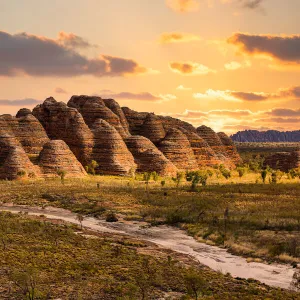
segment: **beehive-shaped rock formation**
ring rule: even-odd
[[[57,170],[64,170],[69,176],[80,177],[85,175],[84,167],[90,164],[94,159],[99,165],[96,171],[101,174],[120,175],[129,175],[137,169],[139,173],[155,171],[162,175],[173,175],[178,171],[193,170],[223,164],[232,168],[240,162],[240,158],[231,140],[223,133],[216,134],[213,130],[205,126],[201,126],[197,130],[191,124],[171,117],[157,116],[153,113],[137,112],[128,108],[121,108],[115,100],[97,97],[81,96],[74,96],[69,100],[68,105],[63,102],[57,102],[54,98],[50,97],[31,111],[25,108],[19,110],[16,117],[9,115],[0,115],[0,178],[16,178],[18,173],[35,174],[41,177],[48,177],[57,176]]]
[[[155,144],[156,144],[162,140],[166,135],[163,125],[159,117],[158,117],[153,114],[148,114],[144,121],[142,127],[141,125],[140,133],[141,135],[147,138]]]
[[[198,164],[199,168],[202,168],[206,166],[212,167],[216,165],[218,165],[222,163],[218,158],[214,151],[212,150],[205,140],[201,138],[198,134],[194,132],[190,132],[184,128],[180,128],[180,129],[187,137],[190,143],[192,150],[193,148],[194,155]]]
[[[204,139],[215,153],[218,158],[219,162],[227,166],[228,167],[234,167],[234,164],[229,157],[225,147],[217,133],[216,133],[210,128],[204,125],[197,128],[197,134]]]
[[[113,99],[103,99],[104,102],[106,106],[107,107],[116,115],[118,116],[121,124],[125,132],[125,137],[130,136],[129,125],[122,109],[118,103]],[[119,134],[121,134],[122,132]]]
[[[300,151],[297,151],[293,152],[285,152],[277,153],[266,158],[263,165],[271,167],[272,169],[276,169],[280,170],[284,172],[288,172],[289,170],[299,168],[300,166]]]
[[[16,115],[24,115],[24,116],[17,118],[13,117],[9,115],[4,116],[0,116],[0,126],[5,132],[9,133],[17,139],[23,147],[26,153],[33,155],[37,155],[42,149],[44,144],[49,141],[49,139],[43,127],[37,119],[31,114],[25,114],[21,112]]]
[[[98,119],[94,124],[92,131],[94,135],[94,145],[92,157],[99,165],[99,170],[101,174],[120,175],[127,175],[136,171],[136,165],[133,157],[122,138],[118,132],[114,127],[104,120]]]
[[[39,175],[39,169],[35,166],[33,164],[24,150],[17,140],[12,136],[6,133],[0,132],[0,179],[7,179],[12,180],[16,179],[20,177],[30,176],[34,177]]]
[[[162,152],[158,150],[156,146],[148,139],[142,136],[132,136],[124,140],[128,148],[134,156],[135,162],[137,165],[137,172],[152,172],[154,171],[163,176],[176,175],[177,169],[170,160],[165,157]]]
[[[124,138],[128,136],[128,130],[123,128],[121,121],[118,115],[117,115],[110,109],[106,106],[104,101],[99,97],[93,97],[87,96],[81,95],[83,96],[73,96],[68,103],[68,107],[76,108],[82,115],[87,125],[91,128],[93,127],[95,122],[100,119],[107,121],[110,125],[114,126],[121,136]]]
[[[31,110],[26,108],[23,108],[19,110],[16,115],[16,118],[26,117],[28,115],[32,114],[32,111]]]
[[[218,135],[221,141],[225,148],[227,155],[234,164],[238,164],[242,161],[240,156],[234,143],[224,132],[219,132]]]
[[[59,176],[59,171],[63,171],[66,172],[66,177],[82,177],[86,175],[86,171],[76,158],[73,153],[64,141],[60,140],[52,140],[45,144],[39,156],[39,165],[41,169],[42,173],[44,177],[48,177]]]
[[[166,136],[163,141],[159,143],[158,147],[167,158],[180,170],[193,170],[198,169],[198,165],[195,158],[194,153],[192,149],[189,141],[187,137],[178,129],[173,128],[168,131]]]
[[[68,107],[64,102],[58,102],[53,98],[49,98],[44,101],[44,103],[34,108],[33,114],[41,123],[45,129],[50,139],[65,141],[77,158],[84,166],[90,163],[94,144],[93,135],[81,115],[77,110],[78,109]]]
[[[127,107],[123,107],[122,109],[125,116],[128,122],[129,126],[130,133],[133,135],[138,135],[141,133],[141,129],[143,125],[145,120],[149,113],[142,113],[134,111]]]

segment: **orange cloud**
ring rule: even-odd
[[[169,7],[176,12],[183,13],[187,12],[196,11],[199,9],[199,4],[198,0],[166,0],[166,3],[168,7]]]
[[[171,62],[169,65],[171,70],[176,73],[178,73],[182,75],[206,75],[210,73],[215,73],[216,71],[211,69],[204,65],[194,62]]]
[[[296,100],[300,100],[300,86],[295,86],[297,87],[283,88],[273,93],[257,92],[246,92],[240,91],[224,90],[226,91],[209,89],[204,93],[196,93],[192,96],[197,99],[217,99],[229,101],[244,101],[255,102],[271,100],[288,99]]]
[[[263,55],[276,60],[283,62],[300,64],[300,35],[283,36],[271,35],[255,35],[240,33],[236,33],[227,40],[228,43],[237,46],[240,51],[245,54],[252,56],[259,56]]]
[[[193,34],[185,33],[180,33],[174,32],[172,33],[163,33],[160,37],[159,42],[162,44],[181,43],[201,40],[199,36]]]

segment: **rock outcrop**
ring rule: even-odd
[[[250,130],[246,130],[244,131],[240,131],[230,137],[236,142],[300,142],[300,130],[294,131],[290,131],[282,132],[274,130],[264,131]]]
[[[167,176],[176,175],[177,169],[170,160],[165,157],[162,152],[158,150],[156,146],[148,139],[142,136],[132,136],[124,140],[128,148],[132,154],[137,165],[137,171],[142,173],[147,172],[152,172],[154,171],[163,176]]]
[[[39,156],[39,164],[43,177],[48,177],[59,176],[58,172],[62,171],[66,173],[66,177],[78,177],[76,178],[82,177],[86,175],[86,171],[76,158],[73,153],[64,141],[60,140],[52,140],[45,144]]]
[[[227,155],[234,164],[238,164],[242,162],[241,158],[234,143],[231,138],[230,138],[223,132],[219,132],[218,135],[221,141],[225,148]]]
[[[24,173],[47,178],[57,176],[59,170],[66,172],[67,176],[74,177],[79,177],[87,175],[84,168],[94,160],[100,165],[96,168],[96,173],[114,175],[129,175],[135,171],[142,172],[150,172],[154,171],[162,175],[174,175],[178,171],[193,170],[223,164],[232,168],[241,160],[232,141],[223,133],[216,134],[212,129],[202,126],[196,129],[189,123],[170,117],[158,116],[153,113],[137,112],[128,108],[121,108],[114,99],[104,99],[94,96],[73,96],[68,103],[57,102],[52,96],[32,110],[24,108],[20,109],[16,117],[9,115],[0,115],[0,178],[14,179]]]
[[[69,100],[68,105],[69,107],[76,108],[82,115],[87,125],[91,128],[93,127],[95,122],[100,119],[107,121],[110,125],[114,126],[121,136],[125,139],[129,134],[128,130],[125,123],[125,128],[124,128],[118,115],[114,113],[111,109],[107,107],[104,101],[99,97],[92,97],[81,95],[83,96],[74,96]],[[117,113],[118,109],[114,102],[109,104]],[[106,103],[109,103],[109,100],[106,100]],[[121,116],[122,118],[121,112],[119,112]]]
[[[159,143],[158,147],[165,156],[180,170],[193,170],[198,169],[198,165],[189,141],[188,139],[179,129],[173,128],[168,131],[166,136],[163,141]]]
[[[77,109],[69,107],[64,102],[58,102],[53,98],[48,98],[41,104],[34,108],[33,115],[40,121],[47,133],[50,139],[65,141],[80,162],[85,166],[90,163],[94,144],[93,134],[85,122],[82,116]]]
[[[295,169],[300,167],[300,151],[297,151],[293,152],[283,152],[274,154],[266,158],[263,165],[271,167],[272,169],[276,169],[280,170],[284,172],[287,172],[292,169]]]
[[[218,158],[217,164],[223,164],[230,168],[232,168],[236,165],[234,163],[229,156],[226,150],[226,148],[218,134],[215,132],[210,128],[204,125],[197,128],[197,134],[204,139],[214,152],[216,154],[217,160]]]
[[[0,126],[5,132],[9,133],[17,139],[23,147],[26,153],[30,155],[38,155],[42,149],[45,143],[48,143],[49,139],[43,127],[37,119],[31,114],[25,114],[19,111],[17,115],[19,116],[21,115],[23,116],[17,118],[9,115],[0,116]]]
[[[9,134],[2,131],[0,134],[0,179],[14,180],[21,177],[30,176],[34,177],[39,175],[39,171],[38,167],[34,166],[30,160],[28,156],[16,138]]]
[[[166,135],[162,122],[159,117],[158,117],[153,114],[148,114],[144,121],[142,127],[141,125],[140,133],[141,135],[147,138],[155,144],[156,144],[162,140]]]
[[[98,162],[99,166],[98,170],[100,174],[121,175],[127,175],[136,171],[136,165],[134,159],[131,153],[128,149],[124,141],[118,132],[114,127],[104,120],[99,119],[93,124],[94,144],[92,156],[92,159]]]

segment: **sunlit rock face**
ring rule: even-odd
[[[33,177],[40,175],[39,168],[35,166],[30,160],[24,149],[15,137],[7,133],[4,133],[2,129],[0,132],[0,179],[7,179],[12,180],[17,179],[21,176],[27,176],[31,174]]]
[[[288,172],[289,170],[299,168],[300,166],[300,151],[297,151],[293,152],[285,152],[277,153],[266,158],[264,162],[264,165],[276,170],[280,170],[284,172]]]
[[[3,131],[9,133],[15,137],[18,142],[22,145],[26,153],[30,155],[37,155],[42,149],[45,143],[49,142],[49,139],[43,127],[37,119],[31,114],[20,114],[20,110],[17,115],[20,117],[13,117],[9,115],[0,116],[0,125]]]
[[[45,144],[39,156],[38,163],[42,173],[44,177],[48,177],[59,176],[59,172],[64,171],[67,178],[68,177],[83,177],[86,175],[86,171],[76,158],[73,153],[64,141],[60,140],[52,140]]]
[[[53,177],[58,176],[58,171],[64,171],[69,177],[81,177],[86,175],[85,169],[94,159],[97,163],[96,173],[103,174],[127,176],[136,171],[141,172],[151,172],[155,171],[162,176],[173,176],[176,172],[216,166],[220,164],[233,168],[240,162],[240,158],[231,139],[223,133],[216,134],[213,130],[203,125],[197,129],[188,123],[171,117],[158,116],[153,113],[143,112],[137,112],[128,108],[122,108],[114,99],[104,99],[92,96],[73,96],[68,103],[60,102],[51,97],[31,110],[24,108],[20,109],[15,117],[8,115],[0,115],[0,178],[15,179],[24,174],[39,177]]]
[[[218,135],[225,148],[227,155],[234,164],[238,164],[242,162],[240,155],[239,155],[236,147],[232,139],[229,137],[223,132],[219,132]]]
[[[210,128],[204,125],[197,128],[197,134],[204,139],[214,152],[215,153],[218,160],[218,164],[223,164],[227,166],[228,167],[233,168],[235,165],[226,149],[226,147],[223,143],[219,135]]]
[[[155,144],[156,144],[162,140],[166,135],[165,128],[164,130],[163,124],[159,117],[153,114],[148,114],[143,123],[140,130],[141,135],[142,135],[147,138]]]
[[[158,149],[150,140],[145,137],[141,136],[132,136],[124,140],[127,146],[133,155],[134,158],[137,165],[137,171],[142,173],[145,172],[156,172],[160,175],[165,176],[171,176],[176,174],[177,170],[173,163],[164,156],[162,152],[158,150]]]
[[[168,131],[166,137],[160,143],[158,146],[161,152],[180,170],[192,170],[199,169],[192,148],[188,139],[179,129],[173,128]]]
[[[116,129],[123,138],[127,137],[129,134],[128,129],[126,126],[124,118],[123,121],[123,125],[120,118],[117,114],[113,112],[113,110],[120,114],[121,118],[123,117],[121,112],[118,108],[116,104],[108,100],[104,101],[99,97],[93,97],[87,96],[81,95],[83,96],[74,96],[69,100],[68,105],[70,107],[75,108],[80,112],[84,119],[84,120],[89,127],[92,128],[95,122],[100,119],[107,121],[111,125]],[[108,106],[114,107],[112,111]],[[105,101],[108,105],[106,107]]]
[[[90,162],[94,144],[93,134],[76,108],[71,108],[62,102],[58,102],[53,98],[47,98],[43,104],[39,105],[33,109],[33,114],[40,122],[42,124],[50,139],[59,140],[63,140],[70,148],[80,162],[85,166]]]
[[[97,161],[99,165],[98,170],[101,174],[120,175],[128,175],[136,171],[136,165],[133,157],[131,153],[128,149],[124,141],[121,136],[118,132],[114,127],[104,120],[98,119],[93,126],[92,132],[94,136],[94,144],[92,156],[93,160]]]

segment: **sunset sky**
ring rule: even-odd
[[[122,106],[127,106],[138,111],[148,111],[180,118],[197,126],[204,124],[218,131],[224,131],[230,134],[242,129],[256,129],[299,130],[300,116],[300,0],[108,0],[0,0],[0,114],[14,114],[22,107],[32,108],[49,96],[66,103],[72,95],[84,94],[115,98]]]

